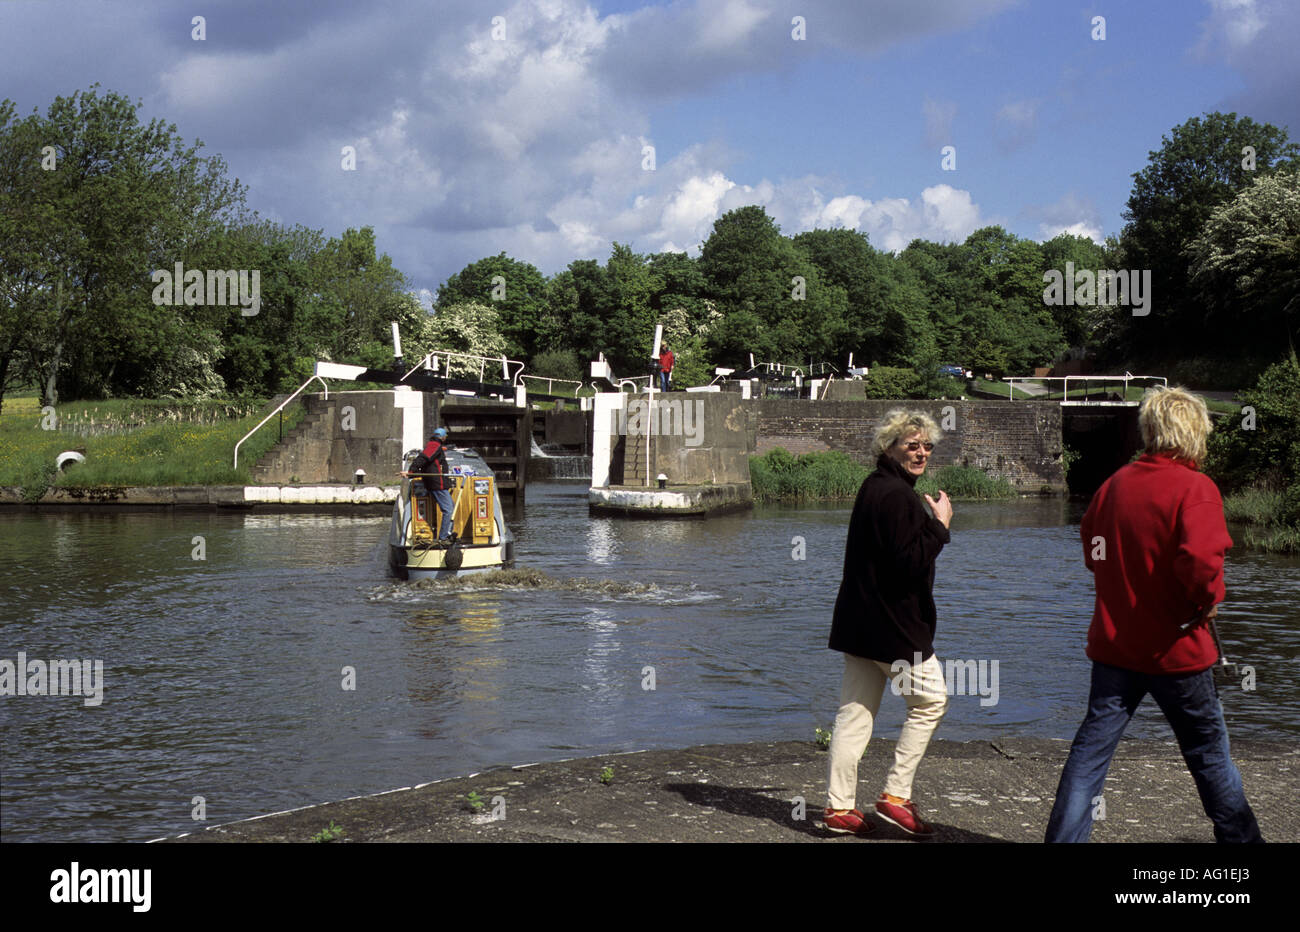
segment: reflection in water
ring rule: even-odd
[[[594,708],[591,713],[595,725],[601,728],[612,727],[615,720],[609,705],[619,699],[623,692],[621,681],[627,677],[628,670],[620,669],[622,645],[618,636],[619,624],[616,610],[608,605],[591,609],[580,621],[589,634],[583,660],[583,688],[593,693]]]
[[[459,595],[444,606],[424,608],[410,614],[406,620],[406,627],[416,637],[407,654],[408,692],[413,699],[425,701],[450,698],[476,702],[491,701],[500,698],[505,661],[500,652],[502,621],[499,605],[495,600],[476,595]]]
[[[242,526],[249,530],[309,530],[315,528],[332,528],[365,527],[388,519],[377,516],[373,513],[361,515],[350,515],[295,513],[261,514],[252,513],[243,515]]]
[[[617,536],[617,526],[614,519],[592,517],[586,531],[587,549],[587,558],[590,563],[603,566],[612,564],[616,558]]]

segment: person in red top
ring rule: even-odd
[[[669,391],[670,374],[674,363],[674,356],[666,343],[661,343],[661,353],[658,359],[660,370],[661,390],[665,392]]]
[[[449,490],[451,486],[450,471],[445,453],[445,445],[448,435],[446,427],[438,427],[433,433],[420,455],[413,460],[408,470],[401,473],[404,477],[423,476],[416,481],[423,484],[425,495],[434,497],[442,514],[442,519],[438,538],[440,542],[449,542],[452,536],[454,504]]]
[[[1097,490],[1080,525],[1086,565],[1094,576],[1096,600],[1085,652],[1093,662],[1088,712],[1074,740],[1059,783],[1045,838],[1049,842],[1087,842],[1111,758],[1139,703],[1150,692],[1171,725],[1219,842],[1263,842],[1230,752],[1227,731],[1211,669],[1220,657],[1209,625],[1226,593],[1223,578],[1224,553],[1233,545],[1225,524],[1221,496],[1213,480],[1198,471],[1211,425],[1204,401],[1181,389],[1159,388],[1147,393],[1138,412],[1145,455],[1117,471]]]

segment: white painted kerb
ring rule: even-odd
[[[256,486],[244,488],[244,501],[252,502],[288,504],[292,503],[315,504],[365,504],[395,501],[399,491],[397,486],[380,487],[372,486],[353,487],[349,486]]]

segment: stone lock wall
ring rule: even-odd
[[[251,471],[253,480],[259,483],[351,483],[358,468],[365,470],[367,484],[397,483],[403,452],[403,413],[394,403],[395,392],[382,391],[331,392],[327,402],[320,393],[302,396],[307,413],[299,424],[286,434],[283,442],[269,450]],[[272,420],[262,431],[274,431],[277,427]],[[344,417],[350,430],[344,429]]]
[[[750,449],[746,403],[737,394],[700,392],[656,393],[651,415],[646,415],[646,394],[628,395],[624,421],[609,424],[614,441],[610,481],[615,484],[643,486],[646,478],[646,434],[649,429],[650,485],[654,487],[657,475],[664,474],[670,485],[749,483],[748,456]]]
[[[1018,491],[1037,492],[1046,488],[1058,493],[1066,490],[1062,456],[1062,408],[1052,403],[1018,403],[1007,401],[820,401],[763,399],[744,402],[749,408],[752,453],[760,455],[780,446],[794,454],[838,450],[867,466],[875,461],[870,446],[874,427],[887,411],[899,407],[924,410],[942,427],[948,427],[941,442],[935,446],[933,466],[958,465],[976,467],[995,477],[1006,478]]]

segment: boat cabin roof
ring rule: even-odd
[[[473,467],[475,475],[491,475],[494,473],[479,454],[473,450],[450,447],[446,447],[445,452],[449,466]]]

